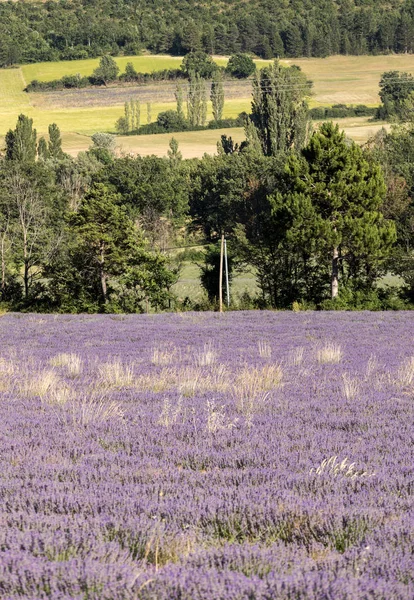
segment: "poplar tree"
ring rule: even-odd
[[[256,72],[253,82],[253,94],[251,118],[256,128],[262,147],[263,153],[267,156],[274,156],[281,152],[286,152],[294,148],[298,151],[305,144],[308,131],[309,118],[306,98],[310,94],[311,83],[306,80],[306,77],[297,66],[284,67],[276,60],[273,65]]]
[[[36,129],[33,129],[33,119],[31,119],[25,115],[20,114],[17,121],[16,128],[13,130],[9,130],[6,135],[6,159],[22,162],[33,162],[36,160],[37,148],[37,136]]]
[[[187,97],[187,108],[188,120],[191,125],[196,127],[205,125],[207,113],[207,98],[205,82],[198,74],[192,74],[189,81]]]
[[[183,98],[183,92],[182,87],[181,85],[177,85],[175,92],[176,103],[177,107],[177,114],[179,115],[180,119],[184,121],[185,120],[185,116],[183,106],[184,99]]]
[[[222,119],[224,106],[224,96],[223,79],[221,73],[217,72],[212,80],[210,98],[212,105],[213,116],[215,121],[219,121]]]
[[[59,159],[63,158],[64,154],[62,150],[62,141],[59,127],[54,123],[48,126],[48,131],[49,135],[48,152],[48,156],[52,158]]]

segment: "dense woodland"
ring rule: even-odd
[[[92,148],[73,159],[64,154],[58,126],[50,124],[48,139],[38,137],[30,119],[22,114],[7,135],[5,153],[0,162],[0,221],[1,299],[8,307],[23,310],[110,312],[140,312],[148,310],[199,308],[188,298],[176,298],[172,291],[183,260],[194,259],[202,268],[201,282],[208,298],[203,307],[215,307],[218,294],[218,241],[223,233],[229,239],[229,276],[252,266],[256,272],[261,295],[234,299],[234,307],[317,308],[406,308],[414,301],[414,123],[396,124],[390,133],[383,131],[363,149],[348,139],[329,121],[313,132],[306,99],[310,88],[305,76],[297,67],[284,68],[277,63],[256,73],[253,82],[252,111],[245,123],[246,141],[239,146],[226,136],[222,136],[218,155],[183,161],[177,142],[172,137],[167,158],[116,156],[114,135],[94,134]],[[388,290],[380,285],[386,273],[400,276],[401,286]],[[170,248],[207,244],[205,253],[188,249],[172,252]]]
[[[211,54],[232,54],[238,52],[250,52],[265,58],[311,56],[321,57],[333,54],[358,54],[400,52],[412,52],[414,48],[414,0],[254,0],[212,0],[208,2],[193,0],[52,0],[45,2],[0,2],[0,66],[6,66],[17,63],[72,59],[101,56],[105,54],[137,54],[143,49],[158,53],[185,54],[193,50],[203,50]]]

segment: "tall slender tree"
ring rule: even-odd
[[[284,67],[276,60],[273,65],[259,71],[255,75],[253,82],[253,94],[251,118],[255,126],[262,145],[263,153],[268,156],[273,156],[281,152],[285,152],[293,148],[299,150],[305,144],[308,132],[309,124],[308,107],[306,99],[310,92],[311,84],[298,67]]]
[[[215,121],[219,121],[222,119],[224,106],[224,95],[223,78],[219,70],[214,76],[211,85],[211,89],[210,98],[212,105],[213,116]]]
[[[17,121],[16,128],[13,130],[9,130],[6,135],[6,159],[22,162],[33,162],[36,160],[37,148],[37,134],[35,129],[33,129],[33,120],[25,115],[20,114]]]

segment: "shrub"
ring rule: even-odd
[[[252,59],[249,55],[241,53],[236,54],[231,56],[225,69],[228,74],[239,79],[247,78],[255,72],[256,66]]]
[[[183,131],[188,129],[188,123],[177,111],[173,110],[169,110],[164,112],[159,113],[157,120],[157,125],[163,128],[165,132],[172,132]]]

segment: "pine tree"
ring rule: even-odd
[[[299,248],[309,248],[320,266],[324,266],[326,279],[330,279],[332,300],[338,296],[340,275],[352,283],[370,288],[378,274],[378,269],[385,258],[396,238],[394,223],[386,220],[380,211],[385,194],[385,185],[380,166],[366,159],[361,148],[354,143],[349,144],[337,125],[326,123],[312,137],[307,147],[302,150],[302,159],[293,154],[288,163],[289,180],[293,191],[289,194],[287,203],[292,217],[292,225],[288,235],[291,242]]]

